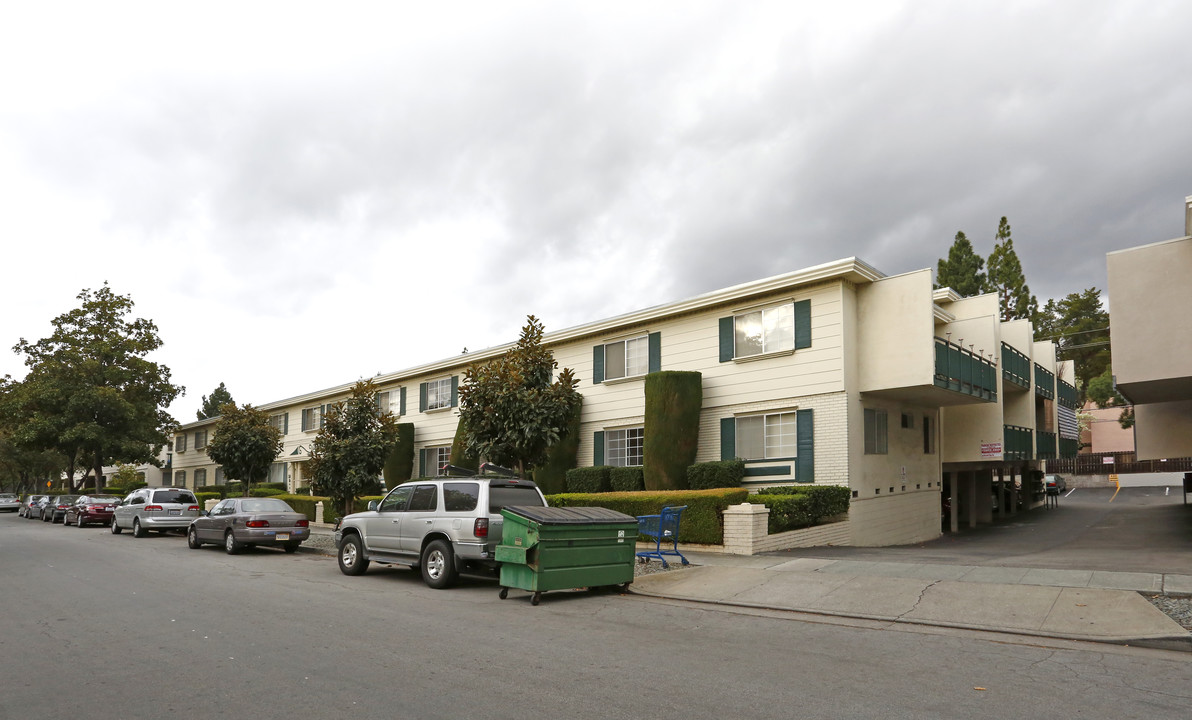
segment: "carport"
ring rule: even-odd
[[[963,527],[973,528],[1015,515],[1021,502],[1022,510],[1029,510],[1043,505],[1042,485],[1039,479],[1042,473],[1028,463],[950,463],[943,466],[943,499],[950,499],[951,511],[946,513],[946,524],[941,529],[946,532],[957,532]]]

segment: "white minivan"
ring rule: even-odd
[[[161,487],[145,487],[132,492],[116,505],[110,530],[114,534],[120,534],[124,528],[131,529],[134,537],[142,538],[151,530],[162,532],[173,529],[185,531],[193,520],[200,515],[200,506],[194,494],[185,488]]]

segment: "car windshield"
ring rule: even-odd
[[[490,514],[497,514],[504,508],[508,506],[544,506],[545,504],[535,488],[524,486],[490,486],[489,498]]]
[[[182,490],[165,489],[155,491],[153,495],[153,503],[195,503],[197,502],[193,495],[188,491]]]
[[[79,497],[74,495],[65,495],[57,497],[57,502],[60,504],[67,504],[72,503]]]
[[[292,508],[283,501],[271,498],[255,498],[243,500],[241,504],[241,508],[243,512],[293,512]]]

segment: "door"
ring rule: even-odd
[[[406,508],[415,486],[398,486],[383,499],[374,516],[364,520],[365,544],[370,550],[385,553],[397,553],[400,549],[400,534]]]
[[[417,554],[421,552],[423,538],[432,530],[435,520],[439,517],[438,510],[438,486],[434,484],[415,485],[404,520],[401,535],[401,547],[404,552]]]

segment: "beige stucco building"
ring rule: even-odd
[[[1042,458],[1076,453],[1075,421],[1066,436],[1058,431],[1067,403],[1076,408],[1071,365],[1056,362],[1053,344],[1033,342],[1029,322],[1000,322],[995,295],[961,298],[948,289],[934,290],[929,268],[889,277],[861,260],[849,258],[546,334],[544,340],[561,367],[574,369],[584,398],[578,465],[641,465],[645,443],[644,377],[659,370],[698,371],[702,377],[703,400],[697,461],[744,458],[748,487],[798,483],[842,485],[851,488],[850,541],[863,546],[918,542],[940,535],[942,494],[955,495],[954,525],[991,520],[993,482],[1020,478]],[[467,366],[502,355],[510,346],[501,346],[378,376],[379,404],[415,427],[416,473],[432,476],[448,458],[457,423],[457,389]],[[347,397],[351,383],[261,405],[283,433],[284,445],[270,478],[300,490],[305,485],[304,464],[326,407]],[[175,438],[171,481],[193,487],[222,482],[221,472],[203,452],[215,420],[184,424]]]
[[[1192,309],[1192,196],[1185,199],[1185,236],[1175,239],[1113,252],[1107,255],[1113,369],[1117,390],[1135,406],[1135,448],[1139,460],[1192,456],[1192,322],[1188,317]]]

